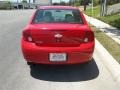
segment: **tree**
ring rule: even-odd
[[[74,3],[75,6],[80,6],[80,0],[75,0]]]
[[[61,0],[60,5],[66,5],[66,4],[63,0],[62,2]]]
[[[87,1],[85,0],[84,1],[84,12],[86,9]]]
[[[120,3],[120,0],[106,0],[109,2],[106,4],[110,5],[118,3]]]
[[[94,6],[99,5],[101,0],[93,0],[93,2]]]
[[[27,3],[27,0],[22,0],[22,3]]]

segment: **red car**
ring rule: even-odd
[[[80,63],[89,62],[92,58],[93,53],[94,49],[94,43],[95,45],[94,38],[94,34],[93,32],[88,25],[84,17],[82,12],[78,9],[74,7],[68,6],[40,6],[42,7],[38,8],[31,19],[30,23],[24,28],[22,36],[21,44],[23,55],[26,61],[30,64],[34,63],[35,65],[36,63],[43,64],[76,64]]]

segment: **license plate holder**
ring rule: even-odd
[[[49,60],[52,62],[65,62],[67,59],[67,54],[65,53],[49,53]]]

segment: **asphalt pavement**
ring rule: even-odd
[[[27,65],[22,55],[20,47],[20,41],[22,29],[28,22],[31,15],[34,11],[35,10],[14,10],[12,11],[0,11],[0,90],[120,90],[119,84],[117,83],[113,77],[110,72],[103,63],[102,61],[108,58],[106,57],[101,58],[99,55],[101,55],[99,54],[96,48],[94,54],[93,59],[90,63],[86,64],[70,65],[65,66],[37,65],[36,67],[30,66]]]

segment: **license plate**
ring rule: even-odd
[[[49,56],[49,60],[55,62],[53,61],[57,62],[62,61],[66,61],[66,57],[67,57],[66,53],[50,53]]]

